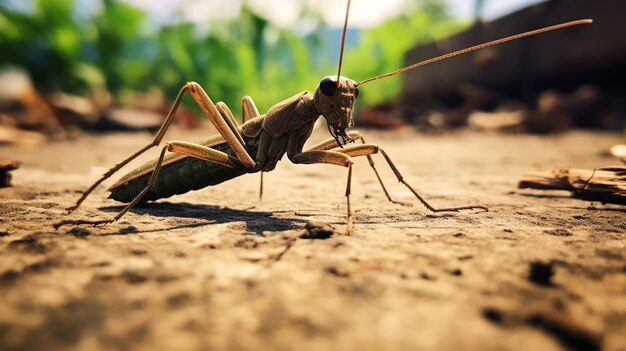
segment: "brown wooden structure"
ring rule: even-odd
[[[576,27],[521,40],[462,56],[443,63],[432,65],[406,73],[401,101],[404,108],[409,111],[416,111],[438,105],[457,106],[463,102],[464,91],[474,91],[478,88],[491,98],[500,99],[509,98],[523,101],[532,105],[541,91],[554,88],[564,91],[572,91],[584,84],[593,84],[615,99],[623,99],[625,89],[623,79],[626,75],[626,40],[623,15],[626,11],[626,2],[619,0],[553,0],[528,7],[491,22],[477,23],[466,31],[452,37],[417,47],[407,53],[405,61],[407,65],[432,57],[501,37],[580,18],[593,18],[594,24],[587,26]]]

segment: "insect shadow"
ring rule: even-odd
[[[140,232],[150,232],[197,227],[208,225],[239,222],[245,222],[246,226],[246,231],[261,234],[266,231],[271,231],[276,232],[297,229],[301,227],[305,221],[301,218],[296,217],[290,218],[278,218],[274,216],[276,212],[260,211],[252,211],[252,208],[240,210],[219,206],[203,204],[159,202],[158,203],[142,204],[135,207],[130,211],[136,214],[148,214],[156,217],[201,219],[207,221],[202,223],[193,223],[178,225],[173,227],[142,231]],[[99,208],[105,212],[118,212],[121,206],[108,206]]]
[[[563,192],[561,193],[546,194],[542,194],[536,193],[537,194],[529,193],[517,193],[520,195],[525,197],[536,198],[560,199],[570,199],[572,198],[570,194],[568,193]]]

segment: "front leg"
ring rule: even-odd
[[[291,161],[296,164],[317,164],[321,163],[330,164],[346,167],[348,168],[347,182],[345,195],[347,203],[347,227],[346,232],[348,235],[352,233],[353,225],[353,221],[350,203],[352,168],[353,163],[350,156],[334,151],[312,150],[314,151],[305,151],[297,154],[291,157]]]
[[[250,169],[256,167],[254,162],[244,147],[244,141],[237,129],[237,124],[232,114],[226,105],[222,103],[214,104],[200,85],[194,82],[189,82],[182,87],[162,125],[155,136],[153,141],[118,164],[113,167],[87,189],[83,193],[73,206],[67,209],[70,213],[77,209],[88,196],[103,182],[133,160],[148,150],[159,145],[164,137],[180,105],[185,94],[189,92],[192,96],[205,115],[213,124],[225,140],[234,151],[238,159],[245,167]]]
[[[199,159],[218,164],[228,168],[241,167],[243,166],[239,160],[223,152],[198,144],[181,141],[169,141],[162,149],[160,156],[150,177],[147,184],[142,191],[115,216],[111,219],[103,220],[64,220],[54,225],[55,229],[65,225],[79,225],[83,224],[96,225],[108,224],[118,220],[136,205],[155,184],[160,173],[166,152],[171,152]]]
[[[375,175],[386,197],[390,202],[395,204],[410,207],[413,205],[411,203],[394,200],[389,193],[386,188],[382,180],[376,167],[373,159],[370,155],[366,155],[370,166],[374,172]],[[321,150],[332,150],[340,152],[342,150],[337,143],[336,139],[330,138],[314,146],[306,151]],[[365,141],[363,137],[359,132],[355,131],[351,131],[347,133],[352,140],[359,141],[363,144],[365,144]]]
[[[426,208],[432,212],[448,212],[452,211],[457,212],[461,210],[481,209],[487,212],[488,208],[484,206],[478,205],[444,208],[436,208],[428,203],[424,198],[405,181],[402,175],[399,171],[386,152],[379,146],[372,144],[364,144],[360,145],[345,147],[342,149],[335,149],[328,152],[336,152],[345,154],[352,157],[363,156],[370,158],[370,155],[381,152],[387,163],[394,173],[399,182],[406,186]],[[373,166],[373,161],[369,163]],[[380,182],[380,177],[378,177],[378,178]]]

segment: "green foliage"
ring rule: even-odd
[[[418,43],[427,42],[445,37],[462,30],[466,25],[452,20],[445,14],[445,7],[442,1],[428,1],[416,10],[386,21],[379,26],[365,31],[358,46],[347,53],[345,61],[347,65],[344,71],[346,75],[358,81],[396,70],[404,66],[404,54]],[[402,76],[398,75],[378,81],[364,87],[359,99],[360,105],[370,105],[394,100],[400,91]]]
[[[186,81],[197,80],[215,100],[223,100],[238,112],[241,96],[251,95],[262,112],[274,104],[300,91],[314,89],[320,79],[336,71],[336,58],[329,55],[329,49],[339,45],[324,38],[329,31],[316,14],[304,13],[311,19],[317,20],[317,29],[303,37],[292,30],[279,28],[244,6],[240,18],[230,22],[218,21],[210,23],[209,30],[203,33],[193,24],[182,21],[151,32],[146,31],[147,17],[142,11],[120,0],[101,0],[101,10],[89,18],[79,19],[74,14],[75,0],[36,0],[33,12],[25,13],[13,10],[0,4],[0,64],[22,65],[32,74],[39,89],[46,91],[57,89],[82,94],[104,86],[115,94],[130,90],[145,91],[157,87],[172,99]],[[460,25],[447,18],[442,0],[429,0],[425,6],[363,32],[359,43],[346,53],[344,75],[360,80],[402,67],[405,51],[419,42],[441,37],[460,29]],[[371,104],[394,99],[400,88],[400,78],[391,78],[366,86],[361,103]]]
[[[24,65],[45,89],[57,89],[63,87],[75,88],[79,83],[75,77],[74,69],[80,62],[80,29],[72,17],[73,0],[37,0],[36,5],[36,11],[30,14],[10,11],[0,6],[0,46],[3,52],[0,64]],[[62,83],[60,77],[64,77],[64,81]]]

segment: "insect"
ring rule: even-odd
[[[107,220],[65,220],[55,225],[106,224],[118,220],[139,202],[155,200],[218,184],[245,174],[271,171],[285,154],[295,164],[328,164],[347,168],[347,183],[345,192],[347,212],[347,233],[352,232],[353,222],[350,204],[352,166],[355,158],[365,156],[369,162],[387,199],[396,205],[412,205],[392,199],[377,170],[372,155],[380,153],[399,181],[430,211],[437,212],[479,209],[487,211],[486,207],[477,205],[446,208],[437,208],[431,205],[406,181],[385,150],[378,145],[366,143],[364,137],[357,131],[345,131],[354,125],[352,115],[354,103],[358,96],[360,87],[368,83],[449,58],[498,44],[558,29],[593,22],[589,20],[573,21],[520,34],[489,42],[433,58],[395,71],[358,82],[342,76],[341,71],[350,4],[348,0],[347,5],[337,74],[323,78],[313,92],[304,91],[278,103],[261,115],[250,97],[242,98],[243,124],[239,125],[227,105],[221,102],[215,104],[199,84],[191,81],[183,86],[164,122],[153,141],[111,169],[83,193],[74,206],[67,209],[71,212],[76,209],[96,187],[138,156],[150,149],[160,145],[185,94],[189,93],[220,134],[195,143],[180,141],[168,141],[162,148],[158,158],[141,166],[123,177],[109,189],[111,198],[128,204],[114,217]],[[315,121],[321,117],[325,118],[331,138],[304,151],[304,145],[312,132]]]

